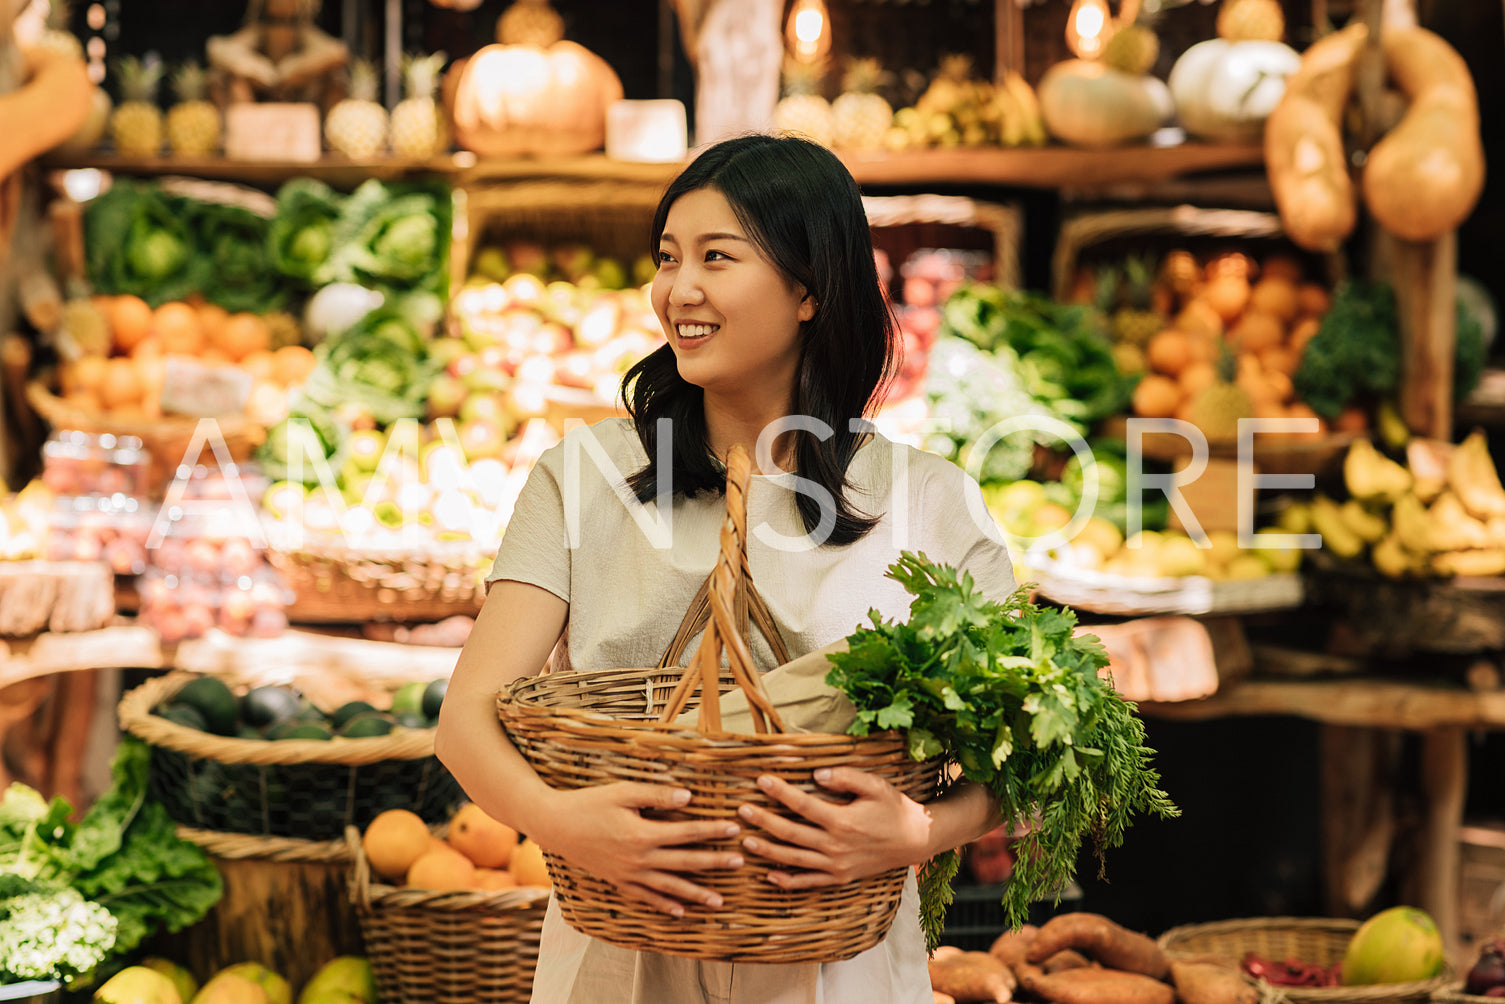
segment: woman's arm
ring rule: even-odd
[[[741,867],[741,857],[721,852],[683,850],[680,845],[735,837],[741,828],[728,822],[664,822],[643,818],[641,808],[678,809],[689,803],[689,790],[643,783],[614,783],[585,789],[555,790],[542,781],[508,739],[497,718],[494,696],[515,680],[537,674],[562,633],[569,608],[565,601],[538,586],[503,579],[492,586],[457,662],[440,713],[434,751],[475,803],[491,816],[530,836],[541,846],[616,884],[625,893],[669,914],[682,915],[685,901],[720,906],[719,897],[678,873]]]
[[[917,803],[882,778],[856,769],[838,768],[815,771],[815,781],[830,791],[854,794],[854,800],[844,805],[831,804],[769,775],[759,778],[759,786],[769,795],[803,817],[806,822],[793,821],[749,804],[740,809],[741,819],[775,837],[776,841],[748,836],[742,842],[748,852],[796,870],[769,872],[769,881],[785,889],[810,888],[850,882],[895,868],[918,864],[991,831],[1002,822],[996,798],[983,786],[964,779],[952,784],[942,796],[927,803]]]
[[[19,89],[0,96],[0,134],[7,138],[0,146],[0,178],[4,178],[29,161],[72,137],[83,125],[88,115],[94,86],[88,77],[85,63],[71,56],[36,49],[25,52],[30,77]]]

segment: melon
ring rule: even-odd
[[[1441,972],[1445,963],[1444,943],[1436,924],[1426,912],[1410,906],[1397,906],[1376,914],[1363,923],[1347,946],[1341,968],[1342,984],[1349,985],[1400,983],[1431,979]]]

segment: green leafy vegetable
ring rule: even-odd
[[[309,487],[318,487],[319,481],[313,458],[322,457],[328,461],[333,472],[338,473],[343,461],[351,429],[338,418],[336,411],[313,403],[305,397],[299,400],[286,419],[271,427],[255,455],[265,474],[275,481],[294,481]]]
[[[153,184],[117,178],[110,188],[86,205],[84,216],[86,266],[89,280],[96,291],[105,294],[130,294],[140,296],[153,306],[172,300],[180,300],[201,289],[210,268],[196,244],[192,231],[176,202]]]
[[[268,259],[281,275],[296,280],[305,288],[313,288],[314,277],[327,261],[333,248],[333,231],[340,214],[343,197],[323,182],[310,178],[295,178],[284,183],[277,193],[277,211],[267,233]]]
[[[1026,477],[1034,460],[1036,442],[1049,442],[1051,437],[1030,429],[1015,431],[999,438],[989,434],[1001,422],[1026,416],[1052,417],[1051,411],[1031,398],[1015,368],[1016,357],[1006,347],[990,354],[959,338],[942,337],[933,345],[928,362],[925,389],[931,407],[923,447],[964,467],[974,463],[973,451],[980,443],[988,452],[974,465],[980,483],[1014,481]]]
[[[965,777],[988,787],[999,799],[1003,821],[1020,836],[1014,871],[1002,901],[1010,925],[1021,925],[1033,900],[1056,895],[1072,876],[1083,840],[1089,838],[1099,854],[1119,844],[1135,813],[1172,817],[1180,813],[1162,790],[1134,708],[1099,673],[1109,661],[1096,636],[1075,636],[1076,618],[1071,610],[1030,604],[1026,585],[1000,603],[980,595],[970,576],[907,551],[886,573],[913,594],[908,622],[885,621],[877,611],[871,612],[872,625],[849,635],[847,652],[832,655],[827,682],[847,694],[857,708],[852,734],[892,728],[905,732],[914,759],[943,755],[959,765]],[[928,865],[922,874],[921,909],[930,946],[935,946],[956,865],[954,850]]]
[[[427,389],[439,366],[428,358],[425,338],[419,330],[397,310],[383,308],[371,312],[347,332],[326,337],[315,352],[320,360],[303,387],[306,400],[328,411],[352,402],[364,408],[379,424],[386,425],[403,418],[419,418],[424,414]]]
[[[362,183],[341,205],[339,217],[332,228],[330,255],[314,273],[315,283],[348,282],[395,291],[422,290],[447,296],[449,244],[453,212],[451,194],[447,186],[436,182],[388,185],[375,178]]]
[[[1337,289],[1317,335],[1308,342],[1293,380],[1297,396],[1319,414],[1332,420],[1353,400],[1362,395],[1385,396],[1396,389],[1400,373],[1398,323],[1394,291],[1384,282],[1347,281]]]
[[[268,220],[242,207],[217,204],[184,198],[178,202],[195,236],[195,243],[207,260],[209,267],[200,290],[208,300],[232,312],[245,311],[258,313],[281,308],[288,294],[269,262],[267,252]]]

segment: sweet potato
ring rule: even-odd
[[[933,989],[954,998],[957,1004],[988,1004],[1011,1001],[1016,982],[1012,971],[1006,964],[985,952],[963,952],[930,959],[929,970]]]
[[[956,1004],[955,998],[949,995],[933,989],[933,1004]]]
[[[989,949],[989,953],[1011,967],[1024,960],[1028,947],[1038,932],[1038,928],[1031,924],[1025,924],[1016,930],[1006,931],[995,940]]]
[[[1041,962],[1041,967],[1045,974],[1050,974],[1071,969],[1086,968],[1096,964],[1075,949],[1063,949]]]
[[[1042,926],[1027,951],[1026,960],[1033,964],[1039,964],[1063,949],[1075,949],[1110,969],[1145,975],[1155,980],[1162,980],[1169,972],[1168,959],[1155,941],[1144,935],[1127,929],[1099,914],[1081,912],[1057,915]]]
[[[1047,975],[1039,967],[1026,963],[1016,969],[1022,988],[1052,1004],[1176,1004],[1175,992],[1170,985],[1140,974],[1095,967],[1067,970]]]
[[[1255,987],[1236,969],[1229,966],[1176,960],[1171,963],[1171,980],[1183,1004],[1258,1004],[1259,994]]]

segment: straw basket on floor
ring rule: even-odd
[[[373,873],[363,851],[359,830],[347,828],[345,840],[352,866],[349,890],[384,1004],[527,1004],[530,998],[543,920],[549,894],[548,889],[525,887],[490,892],[471,890],[438,891],[387,885]]]
[[[1342,961],[1347,945],[1360,926],[1357,920],[1337,918],[1301,918],[1275,917],[1231,920],[1177,927],[1163,933],[1157,942],[1170,957],[1208,954],[1222,957],[1236,966],[1248,951],[1273,960],[1293,958],[1325,967]],[[1430,995],[1446,986],[1453,976],[1446,972],[1435,979],[1403,983],[1324,987],[1273,987],[1273,992],[1296,1004],[1404,1004],[1427,1001]]]
[[[765,606],[752,586],[747,566],[745,497],[751,470],[746,452],[735,448],[728,460],[727,509],[716,566],[657,668],[550,674],[517,681],[497,698],[498,712],[509,738],[548,785],[565,790],[631,780],[677,786],[693,792],[688,808],[661,813],[666,820],[735,820],[739,804],[752,803],[789,817],[793,814],[756,787],[757,777],[770,773],[818,797],[833,797],[813,784],[811,772],[820,767],[849,766],[882,776],[920,802],[935,794],[939,764],[911,762],[899,735],[889,732],[861,738],[825,733],[788,734],[761,685],[748,646],[749,619],[756,621],[782,663],[789,659]],[[577,930],[615,945],[692,958],[757,963],[817,963],[849,958],[881,941],[893,921],[908,868],[898,868],[870,878],[820,890],[787,892],[767,882],[768,864],[753,857],[740,869],[697,876],[697,882],[723,896],[723,907],[687,906],[684,917],[675,919],[625,897],[611,884],[556,856],[547,857],[562,915]],[[720,695],[736,686],[746,694],[755,735],[732,734],[721,729]],[[702,645],[688,670],[674,665],[705,620]],[[694,701],[700,688],[698,730],[675,722]],[[692,847],[740,852],[738,838]],[[720,667],[724,648],[730,666]]]

